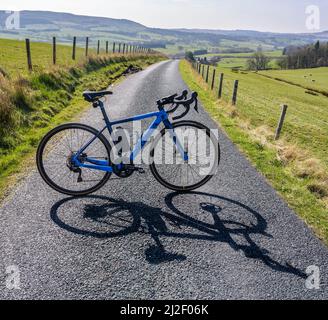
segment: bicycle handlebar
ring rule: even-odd
[[[158,101],[157,100],[158,108],[163,109],[165,105],[174,105],[174,107],[166,112],[169,114],[174,113],[180,106],[184,106],[186,110],[179,116],[173,117],[173,120],[177,120],[182,118],[186,116],[190,111],[191,106],[194,102],[195,104],[194,108],[197,113],[198,111],[198,94],[197,92],[193,92],[190,99],[187,99],[188,93],[186,89],[179,97],[178,94],[177,94],[164,98]]]

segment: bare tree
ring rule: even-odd
[[[260,70],[264,70],[268,69],[269,64],[271,60],[271,59],[264,54],[262,50],[258,50],[260,51],[255,52],[251,58],[247,60],[247,68],[250,70],[254,70],[258,71]]]

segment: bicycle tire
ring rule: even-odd
[[[167,129],[163,129],[159,135],[155,139],[151,148],[150,159],[150,169],[153,175],[157,181],[165,187],[171,190],[179,192],[189,192],[197,189],[204,185],[211,180],[215,173],[207,175],[200,181],[194,184],[187,186],[178,186],[165,180],[161,175],[156,167],[156,164],[154,160],[154,155],[156,146],[160,140],[163,138],[167,131]],[[204,125],[200,123],[192,121],[181,121],[179,122],[173,123],[173,128],[176,129],[183,126],[187,126],[198,129],[206,131],[206,134],[217,148],[216,148],[217,166],[218,167],[220,163],[221,152],[219,143],[216,137],[214,138],[212,133],[210,129]]]
[[[53,181],[49,175],[44,165],[44,159],[45,161],[44,153],[48,143],[55,136],[68,130],[82,130],[91,134],[92,135],[97,136],[104,148],[104,152],[106,152],[107,159],[110,159],[110,155],[111,149],[110,145],[107,139],[95,129],[89,126],[82,124],[74,123],[70,123],[59,126],[50,131],[41,141],[38,147],[36,157],[37,167],[40,174],[43,179],[51,188],[60,193],[71,196],[85,196],[95,192],[101,188],[107,183],[111,176],[111,173],[103,172],[104,176],[98,183],[91,187],[84,190],[71,190],[61,186],[57,183]]]

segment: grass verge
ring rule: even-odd
[[[97,56],[91,57],[82,64],[68,68],[52,68],[45,71],[33,73],[27,77],[12,78],[0,74],[0,98],[3,98],[0,103],[0,200],[7,196],[14,184],[26,175],[26,168],[30,168],[30,164],[34,163],[34,154],[39,142],[46,133],[54,127],[78,117],[82,111],[86,110],[90,106],[82,99],[82,92],[87,89],[94,90],[104,89],[121,78],[124,71],[131,65],[142,68],[164,59],[162,56],[133,55],[135,56]]]
[[[296,147],[282,141],[276,143],[272,140],[268,140],[262,141],[261,131],[266,129],[262,127],[252,127],[243,119],[238,116],[238,110],[222,100],[217,100],[217,97],[200,76],[187,61],[182,61],[180,65],[180,71],[184,80],[189,86],[193,90],[198,92],[203,105],[212,117],[226,133],[235,144],[247,157],[256,168],[265,176],[268,181],[286,201],[289,205],[314,231],[327,245],[328,243],[328,213],[326,201],[326,195],[320,193],[326,189],[320,188],[320,184],[313,176],[301,176],[296,173],[294,158],[299,151]]]

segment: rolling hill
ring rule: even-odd
[[[77,36],[80,43],[88,35],[91,39],[115,41],[124,41],[129,43],[142,45],[147,47],[158,48],[167,53],[171,53],[184,52],[185,50],[206,49],[215,52],[221,50],[233,52],[237,50],[242,51],[245,49],[255,50],[260,44],[265,50],[276,50],[291,45],[301,45],[313,42],[317,40],[328,40],[328,32],[323,32],[315,34],[286,34],[241,30],[213,30],[191,29],[168,29],[150,28],[141,24],[128,20],[76,15],[68,13],[63,13],[43,11],[22,11],[20,16],[21,28],[18,30],[6,30],[5,25],[5,21],[8,14],[4,11],[0,11],[0,37],[7,38],[21,39],[28,36],[33,40],[40,41],[49,41],[54,35],[57,36],[59,41],[63,43],[70,42],[73,36]]]

